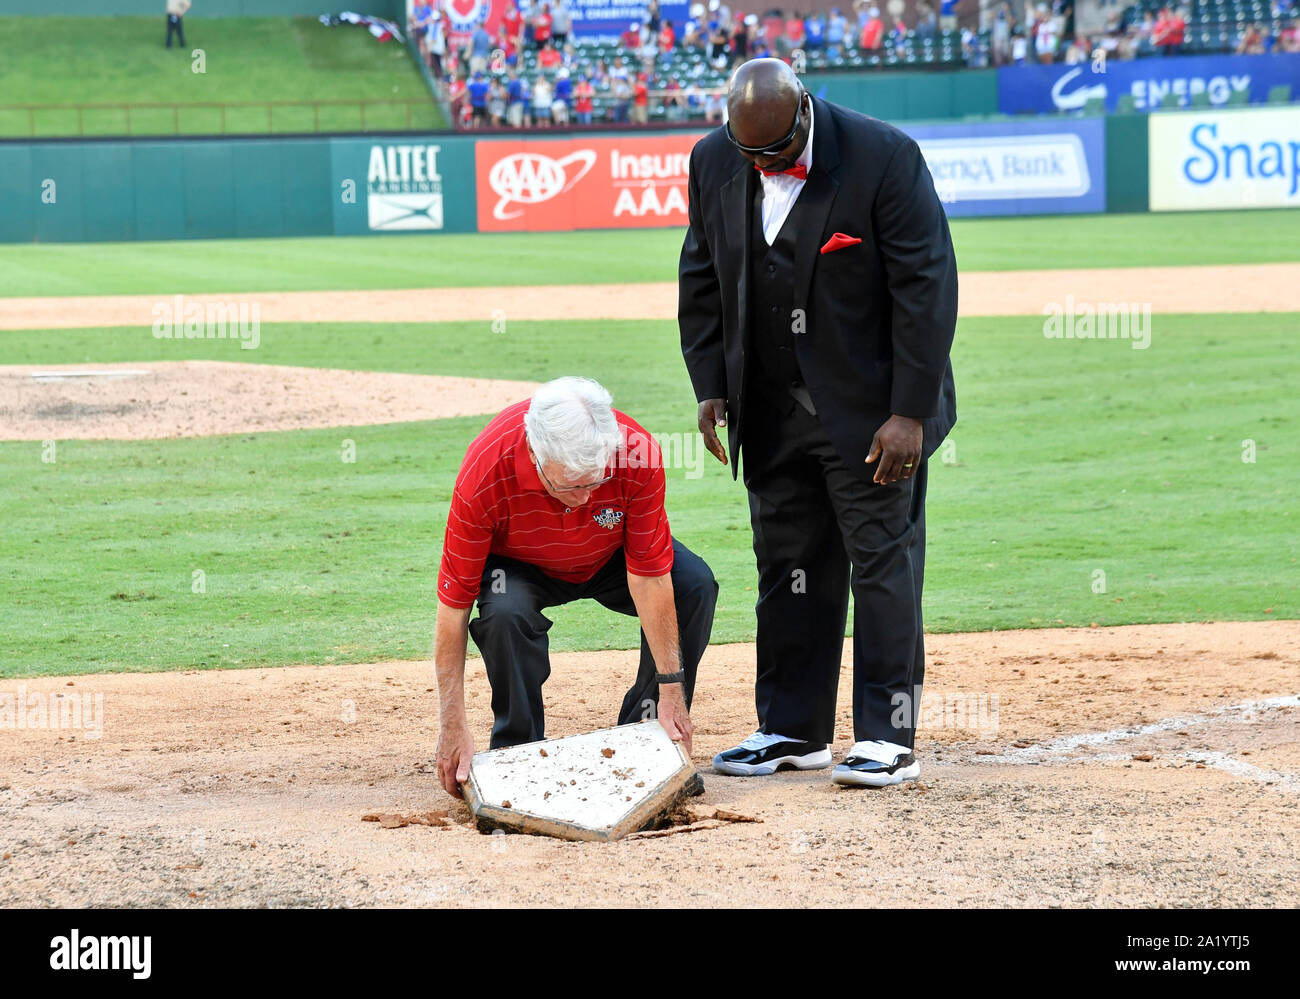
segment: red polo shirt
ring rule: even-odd
[[[664,506],[665,480],[659,446],[638,423],[615,409],[614,414],[623,435],[624,446],[614,461],[613,480],[596,488],[585,505],[569,508],[547,492],[527,451],[524,422],[529,399],[509,407],[492,420],[468,448],[455,485],[449,511],[438,583],[439,598],[451,607],[470,608],[477,599],[487,556],[492,553],[532,564],[553,578],[576,583],[588,581],[619,549],[624,549],[628,571],[636,575],[662,576],[673,566],[672,538]]]

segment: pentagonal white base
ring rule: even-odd
[[[646,827],[681,798],[696,772],[681,744],[672,741],[656,719],[643,722],[475,754],[468,780],[461,785],[480,829],[497,828],[583,840],[612,840]]]

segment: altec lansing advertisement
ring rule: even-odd
[[[439,145],[422,143],[375,143],[370,149],[366,174],[367,219],[370,230],[439,230],[443,228],[443,206],[442,177],[438,168]]]
[[[1149,163],[1150,209],[1156,211],[1300,206],[1300,106],[1200,113],[1178,112],[1153,114],[1149,120]]]

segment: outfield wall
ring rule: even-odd
[[[960,119],[969,115],[986,115],[998,112],[998,71],[990,69],[916,72],[902,71],[856,73],[809,73],[802,77],[806,87],[815,95],[888,121],[943,119]]]
[[[1238,100],[1248,103],[1267,103],[1273,86],[1290,86],[1292,99],[1300,99],[1300,53],[1275,52],[1267,55],[1212,55],[1153,57],[1127,61],[1107,60],[1074,65],[1062,64],[1009,66],[996,70],[997,110],[1007,114],[1033,114],[1082,111],[1090,100],[1102,100],[1107,111],[1118,111],[1121,98],[1131,98],[1136,111],[1148,111],[1160,107],[1162,101],[1171,95],[1185,108],[1193,98],[1203,98],[1213,107],[1222,107]]]
[[[333,219],[322,196],[331,182],[328,139],[236,141],[181,140],[0,144],[0,240],[46,242],[300,235],[326,235],[334,232]]]
[[[1267,55],[1218,55],[1159,57],[1099,63],[1006,66],[998,69],[965,69],[950,71],[905,71],[807,74],[804,78],[810,92],[886,120],[961,119],[970,115],[1080,113],[1090,100],[1101,100],[1109,113],[1117,111],[1122,98],[1131,97],[1136,111],[1150,111],[1172,94],[1185,107],[1202,94],[1213,109],[1238,101],[1255,104],[1267,102],[1273,86],[1290,85],[1293,99],[1300,99],[1300,53],[1275,53]]]
[[[1193,112],[1151,116],[1148,165],[1149,206],[1152,211],[1166,211],[1271,207],[1300,207],[1300,104],[1233,113],[1217,112]]]
[[[689,150],[703,133],[697,130],[555,133],[539,136],[440,134],[429,135],[0,142],[0,242],[73,242],[419,232],[529,231],[685,225]],[[950,217],[1031,215],[1300,206],[1300,104],[1257,108],[1160,112],[1145,116],[1045,117],[1014,121],[900,124],[920,144]]]

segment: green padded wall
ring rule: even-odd
[[[887,121],[916,121],[940,119],[959,119],[967,115],[998,113],[997,74],[995,70],[962,70],[950,72],[893,72],[807,74],[803,80],[810,91],[832,101]]]
[[[1149,147],[1148,114],[1113,114],[1106,117],[1106,146],[1107,212],[1145,212],[1149,210],[1149,170],[1148,165]]]

